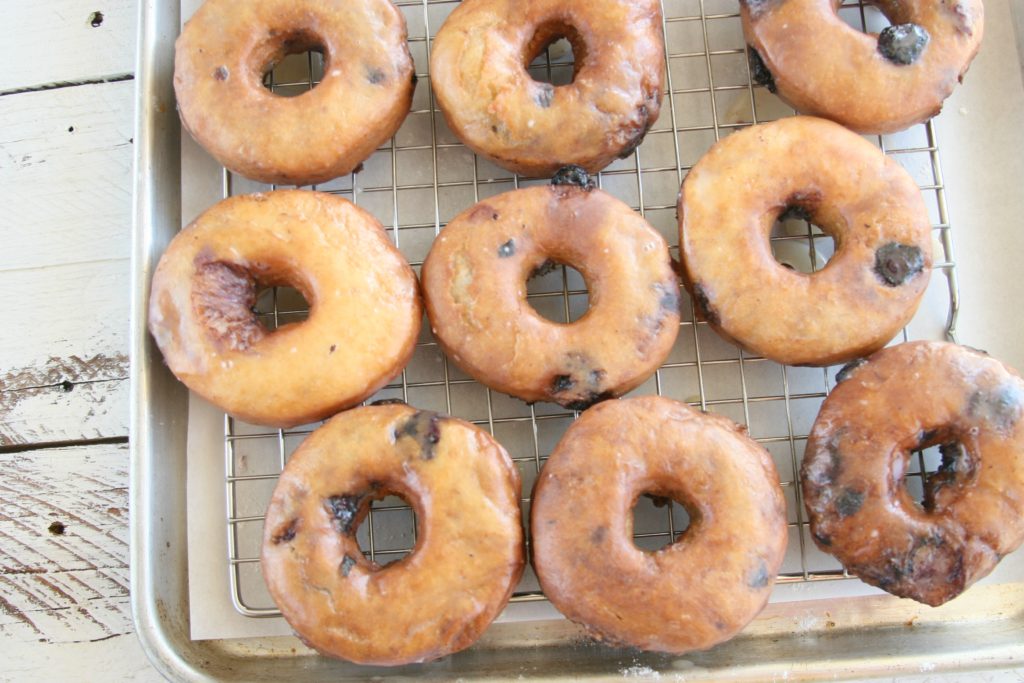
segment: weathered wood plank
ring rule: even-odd
[[[39,444],[97,439],[128,435],[128,382],[126,378],[79,383],[64,379],[60,383],[0,393],[0,445]],[[128,361],[122,357],[116,359],[126,370]]]
[[[102,640],[132,632],[129,601],[127,489],[129,448],[123,444],[60,448],[0,454],[0,557],[0,641],[67,643]]]
[[[11,2],[4,5],[4,20],[0,25],[0,44],[4,44],[6,53],[17,58],[5,60],[4,70],[0,70],[0,92],[60,83],[99,79],[134,72],[137,0],[46,0],[42,2]]]
[[[4,189],[4,249],[0,251],[0,271],[105,259],[129,257],[131,219],[133,107],[134,83],[118,82],[4,96],[0,102],[0,184]],[[22,5],[43,6],[48,3],[18,3]]]

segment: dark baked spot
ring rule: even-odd
[[[390,398],[386,399],[380,399],[371,403],[370,406],[400,405],[407,405],[406,401],[396,398]]]
[[[600,402],[614,398],[614,394],[610,391],[600,392],[601,393],[592,392],[588,392],[580,399],[563,404],[568,409],[580,412],[584,411],[596,404]]]
[[[748,64],[751,78],[755,84],[766,87],[772,93],[777,93],[777,88],[772,73],[767,67],[757,50],[748,45]]]
[[[911,65],[919,59],[930,39],[928,32],[921,26],[911,23],[888,26],[881,31],[878,38],[878,50],[889,61],[898,65]]]
[[[849,378],[855,371],[867,363],[867,359],[861,358],[849,362],[840,369],[835,376],[835,380],[837,384],[842,382]]]
[[[469,220],[474,221],[480,221],[495,220],[497,215],[497,214],[493,207],[485,203],[479,203],[471,211],[469,215]]]
[[[770,578],[767,566],[764,560],[759,560],[758,565],[751,574],[747,584],[754,589],[760,589],[768,586]]]
[[[284,527],[272,536],[271,542],[276,545],[285,542],[291,542],[296,536],[299,524],[299,519],[297,518],[287,523]]]
[[[655,289],[659,292],[659,309],[667,315],[678,315],[680,312],[680,298],[678,288],[674,283],[667,287],[659,284],[655,285]]]
[[[571,375],[556,375],[551,383],[551,393],[556,394],[563,393],[572,389],[575,385],[575,381],[573,380]]]
[[[357,564],[356,560],[350,556],[346,554],[343,559],[339,566],[339,570],[343,577],[348,577],[351,571]]]
[[[430,411],[418,411],[395,430],[395,440],[402,438],[411,438],[419,444],[420,450],[420,457],[424,460],[432,460],[436,455],[436,447],[440,440],[440,417],[437,413]]]
[[[576,165],[567,165],[558,170],[552,179],[551,184],[554,186],[577,186],[589,192],[596,188],[596,184],[584,168]]]
[[[540,108],[548,108],[552,103],[555,91],[553,86],[548,83],[539,83],[534,95],[535,101]]]
[[[607,534],[607,527],[602,525],[594,528],[590,536],[590,540],[592,544],[597,545],[603,542]]]
[[[214,78],[219,81],[226,81],[229,76],[229,71],[226,66],[219,66],[214,72]]]
[[[516,252],[514,239],[510,239],[498,247],[498,254],[499,258],[507,258],[513,256]]]
[[[1020,418],[1022,410],[1021,392],[1013,385],[1002,385],[993,389],[987,390],[977,390],[968,398],[967,413],[969,417],[984,420],[1000,431],[1008,431],[1012,430]]]
[[[613,393],[602,388],[607,373],[604,369],[594,367],[594,362],[586,354],[579,352],[568,352],[565,357],[562,373],[556,375],[552,378],[549,389],[554,401],[567,408],[578,411],[585,410],[596,403],[613,397]]]
[[[904,284],[922,271],[924,266],[924,257],[918,246],[895,243],[889,243],[877,249],[874,267],[874,272],[886,285],[895,287]]]
[[[863,504],[865,496],[863,492],[852,489],[844,489],[835,502],[835,508],[840,518],[845,518],[856,514],[861,508]]]
[[[817,531],[813,531],[812,535],[815,541],[820,545],[824,547],[829,547],[832,545],[832,541],[831,537],[826,534]]]
[[[374,67],[366,67],[366,79],[370,84],[377,85],[384,83],[386,80],[386,74],[382,69]]]
[[[192,302],[196,315],[207,334],[220,344],[232,350],[245,351],[267,335],[266,329],[258,323],[252,312],[256,299],[256,280],[248,270],[240,266],[220,261],[209,261],[196,264],[192,287]]]
[[[336,523],[337,528],[339,532],[347,535],[351,534],[359,510],[366,496],[362,495],[355,496],[351,495],[330,496],[325,501],[325,507]]]
[[[64,535],[66,532],[66,525],[59,521],[54,521],[48,526],[48,530],[50,534],[55,535]]]
[[[99,11],[95,11],[90,14],[89,19],[90,26],[94,28],[98,28],[102,25],[105,18],[103,12]]]
[[[940,532],[929,536],[914,536],[907,551],[889,553],[880,565],[858,567],[856,573],[870,582],[898,596],[909,597],[934,605],[939,604],[963,592],[965,578],[963,570],[962,545],[951,539],[944,538]]]
[[[649,110],[645,104],[640,104],[637,109],[639,122],[637,129],[618,155],[619,159],[625,159],[632,155],[643,142],[648,132],[651,125]]]
[[[716,311],[713,307],[705,287],[699,283],[693,283],[693,297],[701,315],[707,322],[717,326],[720,322],[720,319]]]
[[[555,270],[558,265],[555,261],[548,259],[540,264],[531,271],[527,279],[532,279],[538,277],[542,277]]]
[[[337,349],[337,345],[336,344],[332,344],[330,347],[329,352],[331,354],[335,353]]]

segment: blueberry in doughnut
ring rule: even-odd
[[[560,0],[465,0],[456,7],[436,35],[431,54],[431,73],[435,96],[452,132],[475,152],[516,173],[546,178],[565,165],[578,165],[593,174],[636,149],[659,116],[665,60],[661,9],[659,0],[593,0],[571,3]],[[569,39],[574,53],[574,75],[572,83],[558,87],[531,79],[526,67],[550,44],[561,38]]]
[[[676,338],[680,321],[678,284],[664,238],[624,203],[593,187],[585,172],[577,168],[560,171],[553,184],[517,190],[486,199],[452,220],[435,241],[421,271],[429,321],[443,349],[461,369],[488,386],[529,402],[550,401],[577,410],[626,392],[644,382],[666,358]],[[590,308],[583,317],[566,325],[543,318],[526,300],[526,279],[556,263],[571,265],[581,272],[590,292]]]
[[[258,424],[287,427],[322,419],[369,397],[401,371],[412,355],[423,313],[415,275],[373,216],[343,198],[323,193],[295,190],[232,197],[213,206],[175,237],[160,260],[152,280],[148,326],[172,372],[191,389],[233,416]],[[311,307],[308,319],[268,331],[252,312],[259,288],[286,284],[299,290]]]
[[[734,636],[759,613],[769,598],[787,543],[785,503],[771,455],[725,417],[701,413],[684,404],[666,398],[647,396],[602,403],[587,411],[571,425],[542,469],[536,484],[531,505],[532,561],[545,594],[566,617],[584,626],[590,635],[613,644],[673,653],[707,649]],[[653,552],[640,551],[632,539],[632,509],[641,493],[671,498],[686,506],[691,523],[673,543]]]
[[[780,96],[800,112],[828,118],[860,133],[893,133],[933,117],[963,77],[979,48],[984,28],[984,12],[982,0],[880,0],[873,3],[893,22],[878,34],[867,34],[845,24],[837,15],[837,0],[741,0],[741,13],[752,79]]]
[[[174,85],[182,123],[199,144],[227,168],[259,182],[295,185],[317,184],[353,171],[398,129],[410,109],[415,78],[403,14],[388,0],[207,0],[186,23],[176,43]],[[297,97],[276,96],[262,85],[263,75],[287,55],[319,49],[324,57],[323,78],[313,89]]]
[[[306,643],[322,653],[364,664],[393,665],[433,660],[471,646],[505,606],[524,568],[524,548],[519,506],[520,475],[506,452],[487,432],[460,420],[404,405],[390,404],[355,409],[336,416],[308,437],[290,459],[274,491],[265,520],[261,566],[270,593],[286,619]],[[402,496],[416,512],[418,533],[414,550],[398,562],[382,566],[363,556],[355,536],[373,501],[390,495]]]
[[[829,365],[864,356],[884,346],[913,316],[927,287],[932,263],[931,223],[919,188],[905,170],[868,141],[830,121],[811,117],[793,117],[741,130],[721,140],[691,169],[683,184],[679,201],[680,246],[685,281],[703,318],[724,337],[777,362],[796,365]],[[824,268],[812,274],[798,272],[775,261],[768,238],[777,217],[795,211],[816,224],[836,242],[835,254]]]
[[[952,599],[992,571],[1000,559],[1024,543],[1024,380],[1015,371],[985,353],[948,343],[914,342],[887,348],[847,368],[824,403],[809,436],[801,471],[803,497],[815,543],[864,581],[894,594],[934,606]],[[912,451],[938,445],[943,459],[938,471],[923,478],[924,499],[917,503],[904,485]]]

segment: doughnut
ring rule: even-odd
[[[616,159],[628,157],[638,147],[660,113],[665,62],[661,8],[658,0],[590,0],[581,3],[558,0],[463,0],[440,28],[433,44],[430,63],[433,90],[450,129],[473,151],[518,174],[548,178],[565,165],[579,165],[594,174]],[[574,56],[574,77],[570,84],[558,86],[533,80],[526,68],[546,47],[562,37],[571,43]]]
[[[893,23],[878,34],[865,33],[850,26],[837,16],[838,0],[741,0],[741,17],[748,48],[751,77],[803,113],[826,117],[860,133],[894,133],[939,114],[943,103],[963,77],[979,48],[983,33],[984,15],[982,0],[878,0],[872,3]]]
[[[787,539],[785,503],[771,455],[745,434],[745,430],[724,417],[701,413],[671,399],[648,396],[603,403],[587,411],[569,428],[543,468],[536,483],[531,506],[532,561],[544,593],[565,616],[583,626],[590,636],[613,644],[672,653],[707,649],[732,637],[748,624],[766,604],[784,555]],[[690,516],[690,525],[673,543],[653,552],[639,550],[633,542],[632,508],[643,493],[669,498],[684,504]]]
[[[911,342],[885,349],[840,371],[838,385],[825,401],[809,436],[801,471],[803,496],[814,540],[822,550],[835,556],[851,574],[892,594],[935,606],[950,601],[991,571],[1001,558],[1019,547],[1024,539],[1024,382],[1018,373],[983,352],[944,342]],[[924,501],[914,501],[904,484],[912,451],[939,444],[942,466],[923,480]]]
[[[647,379],[667,357],[676,338],[680,322],[679,289],[665,240],[641,217],[623,203],[591,185],[582,169],[571,168],[555,177],[554,185],[529,187],[489,198],[454,218],[434,242],[421,271],[428,317],[441,347],[459,367],[485,385],[528,402],[549,401],[576,410],[629,391]],[[582,274],[589,291],[590,308],[583,317],[569,324],[555,323],[539,315],[527,301],[527,278],[550,269],[556,262],[573,266]]]
[[[410,109],[415,79],[404,17],[389,0],[207,0],[185,25],[176,43],[174,83],[182,125],[202,147],[228,169],[258,182],[294,185],[318,184],[353,171],[398,129]],[[262,77],[287,55],[319,49],[324,57],[323,79],[313,89],[296,97],[277,96],[263,86]]]
[[[313,422],[363,401],[397,375],[412,356],[423,313],[414,272],[390,242],[376,219],[344,198],[317,192],[284,190],[227,198],[206,211],[172,240],[154,272],[149,303],[149,328],[173,373],[190,389],[233,416],[255,424],[284,427]],[[285,324],[269,332],[252,313],[259,289],[287,285],[297,289],[311,306],[306,321]]]
[[[685,177],[679,200],[680,247],[685,281],[700,314],[718,333],[753,352],[781,363],[795,365],[828,365],[864,356],[884,346],[913,316],[928,284],[932,262],[931,224],[919,188],[904,169],[863,138],[834,123],[811,117],[793,117],[739,131],[716,143]],[[824,269],[809,275],[785,267],[775,260],[768,240],[775,220],[788,211],[812,221],[835,240],[835,253]]]
[[[471,646],[505,606],[524,568],[524,547],[519,505],[520,475],[505,450],[485,431],[457,419],[396,404],[359,408],[338,415],[308,437],[290,459],[274,491],[265,520],[261,565],[268,589],[287,621],[307,644],[322,653],[364,664],[391,665],[429,661]],[[418,533],[414,551],[399,561],[381,566],[363,556],[356,538],[357,528],[367,515],[371,502],[390,495],[403,496],[418,516]]]

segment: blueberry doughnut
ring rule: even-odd
[[[185,25],[176,43],[174,83],[182,123],[198,143],[228,169],[259,182],[295,185],[317,184],[353,171],[398,129],[410,109],[415,77],[403,14],[388,0],[207,0]],[[323,79],[310,91],[291,98],[274,95],[262,85],[262,77],[287,55],[320,49],[324,57]]]
[[[846,24],[837,15],[838,0],[741,0],[741,13],[752,77],[801,112],[828,118],[860,133],[893,133],[938,115],[943,103],[963,77],[979,48],[985,24],[982,0],[879,0],[874,3],[892,23],[878,34],[867,34]]]
[[[809,117],[793,117],[739,131],[718,142],[691,170],[683,183],[679,203],[680,245],[685,281],[703,318],[724,337],[777,362],[795,365],[828,365],[864,356],[884,346],[913,316],[929,281],[932,259],[931,224],[919,188],[904,169],[863,138],[830,121]],[[835,239],[836,251],[824,269],[808,275],[785,267],[774,259],[768,238],[775,220],[786,211],[797,211]]]
[[[582,169],[574,168],[559,174],[552,185],[517,190],[489,198],[456,217],[436,238],[421,272],[429,320],[441,346],[460,368],[487,386],[529,402],[550,401],[579,411],[598,401],[622,394],[644,382],[666,358],[677,336],[680,318],[678,284],[664,239],[645,220],[620,201],[591,185]],[[563,325],[541,317],[527,301],[527,279],[555,263],[571,265],[582,274],[590,294],[590,309],[577,321]]]
[[[389,240],[376,219],[347,200],[324,193],[288,190],[228,198],[209,209],[173,239],[152,276],[148,326],[172,372],[192,390],[235,417],[257,424],[286,427],[320,420],[369,397],[401,371],[412,355],[423,315],[414,272]],[[252,313],[259,289],[279,285],[293,286],[311,306],[308,319],[268,331]]]
[[[461,420],[399,404],[358,408],[338,415],[308,437],[290,459],[274,491],[265,520],[261,566],[270,594],[291,626],[307,644],[322,653],[363,664],[394,665],[433,660],[469,647],[504,608],[524,568],[524,548],[519,506],[520,475],[505,450],[487,433]],[[390,495],[404,496],[418,518],[417,541],[410,555],[382,567],[364,556],[356,539],[357,528],[367,515],[371,502]]]
[[[613,644],[672,653],[707,649],[734,636],[759,613],[768,600],[788,542],[785,503],[771,455],[727,418],[698,412],[674,400],[650,396],[603,403],[582,414],[569,428],[542,469],[536,484],[531,505],[531,538],[533,563],[545,594],[566,617],[584,626],[590,635]],[[690,525],[673,543],[651,553],[638,549],[632,539],[632,507],[644,492],[682,502],[690,516]]]
[[[431,51],[431,74],[434,93],[452,132],[475,152],[516,173],[548,178],[564,165],[578,165],[593,173],[634,151],[659,116],[665,60],[660,1],[656,0],[590,0],[581,3],[558,0],[465,0],[457,6],[438,32]],[[558,86],[533,80],[526,68],[546,47],[562,37],[571,41],[574,57],[574,77],[570,84]]]
[[[1018,548],[1024,540],[1024,384],[1017,372],[976,349],[937,342],[911,342],[883,350],[844,369],[838,385],[825,402],[809,436],[801,472],[803,496],[815,542],[824,551],[832,554],[853,574],[884,591],[934,606],[955,598],[976,581],[989,574],[1002,557]],[[939,444],[942,460],[939,471],[924,478],[924,501],[914,501],[904,484],[912,451]]]

